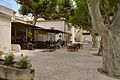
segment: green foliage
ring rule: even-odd
[[[45,18],[47,20],[52,20],[61,19],[59,18],[63,17],[67,20],[69,20],[69,18],[72,14],[73,16],[74,10],[72,6],[72,0],[16,0],[21,6],[19,10],[20,14],[24,15],[28,15],[31,14],[35,17],[33,18],[37,20],[37,18]],[[36,21],[35,22],[36,24]]]
[[[16,67],[20,69],[24,69],[31,68],[33,66],[30,64],[30,60],[28,60],[28,56],[24,56],[26,57],[22,57],[16,64]]]
[[[7,55],[3,58],[5,58],[4,64],[8,66],[13,66],[13,62],[15,57],[14,55],[15,54],[10,53],[6,54]]]
[[[87,0],[16,0],[21,6],[19,10],[20,14],[25,15],[27,15],[32,14],[36,19],[40,17],[43,18],[47,19],[48,20],[53,20],[60,19],[61,17],[65,18],[68,22],[72,23],[72,25],[79,27],[85,30],[90,30],[92,25],[91,24],[91,19],[89,14],[88,7],[86,1]],[[120,0],[100,0],[100,6],[101,12],[102,14],[104,19],[108,19],[109,15],[114,15],[117,11],[118,10],[117,5],[119,1],[120,3]]]
[[[91,30],[92,24],[91,23],[91,19],[89,13],[88,7],[86,1],[87,0],[74,0],[76,4],[76,5],[75,9],[74,7],[75,13],[74,15],[70,17],[70,21],[73,25],[81,28],[87,30]],[[115,15],[117,11],[118,10],[117,5],[120,1],[120,0],[100,0],[100,8],[102,16],[103,16],[104,22],[108,24],[109,23],[110,23],[109,15],[110,16],[111,15]]]
[[[16,0],[21,6],[19,10],[20,14],[27,15],[30,13],[34,15],[33,16],[37,15],[36,16],[40,13],[42,14],[42,12],[46,11],[43,9],[47,7],[47,6],[44,0],[26,0],[28,1],[20,0]]]
[[[54,20],[64,18],[66,19],[66,21],[71,23],[75,26],[79,26],[79,27],[84,29],[86,30],[90,30],[91,26],[91,22],[89,14],[88,9],[86,2],[86,0],[33,0],[23,1],[25,0],[21,1],[20,0],[19,4],[21,4],[21,7],[19,11],[20,13],[24,15],[28,15],[29,13],[33,14],[33,16],[38,18],[40,17],[44,18],[48,20]],[[20,2],[21,2],[23,3],[21,3]],[[73,4],[74,3],[76,4]]]
[[[101,0],[100,3],[101,7],[100,5],[101,12],[103,13],[103,16],[106,11],[108,14],[112,14],[116,13],[118,9],[117,5],[120,1],[120,0]]]
[[[72,5],[72,1],[70,0],[58,0],[58,12],[59,16],[65,18],[67,20],[69,20],[69,17],[74,14],[74,9]]]
[[[56,8],[57,2],[57,0],[26,0],[28,1],[22,0],[16,0],[21,6],[19,10],[20,14],[25,15],[33,14],[31,15],[34,16],[34,19],[37,20],[37,18],[42,18],[49,19],[56,18],[57,17],[56,13],[57,14],[56,10],[57,6]],[[35,22],[36,24],[36,21]]]
[[[109,24],[110,24],[110,20],[109,16],[115,16],[117,11],[118,11],[118,6],[117,5],[120,1],[120,0],[101,0],[100,3],[100,7],[101,13],[103,17],[103,19],[105,23],[106,25],[106,23]]]
[[[4,60],[4,64],[8,66],[13,66],[20,69],[27,69],[27,68],[31,68],[33,66],[30,64],[30,60],[28,60],[28,56],[26,56],[24,57],[23,55],[22,58],[18,61],[16,63],[14,62],[15,57],[14,54],[11,53],[6,54],[6,56],[4,57],[6,59]],[[15,64],[14,64],[15,63]]]
[[[29,31],[28,34],[28,36],[30,40],[33,39],[33,35],[31,31]]]
[[[74,0],[76,4],[76,7],[74,7],[75,13],[74,11],[74,15],[70,17],[70,21],[73,25],[83,29],[83,30],[87,30],[90,31],[91,27],[91,19],[89,14],[87,5],[86,0]]]

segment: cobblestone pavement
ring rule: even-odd
[[[54,52],[43,52],[40,50],[34,50],[28,51],[30,50],[24,50],[19,53],[15,53],[16,57],[17,55],[17,59],[18,59],[21,53],[25,55],[28,55],[31,60],[33,67],[35,70],[35,80],[118,80],[106,76],[98,72],[97,69],[98,68],[102,66],[102,59],[101,57],[92,55],[97,53],[97,51],[96,49],[92,49],[88,47],[89,48],[85,47],[87,48],[81,49],[77,52],[68,52],[65,48],[63,49],[59,49]]]

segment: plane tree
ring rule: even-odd
[[[38,18],[43,18],[50,19],[56,12],[56,8],[57,0],[16,0],[18,4],[19,3],[21,5],[19,11],[19,13],[23,15],[27,15],[27,16],[31,14],[32,14],[33,18],[34,17],[33,21],[33,25],[35,25]]]
[[[102,15],[102,11],[100,9],[101,5],[100,7],[100,1],[102,0],[87,0],[88,7],[92,22],[92,26],[94,29],[95,30],[101,35],[102,39],[103,47],[104,47],[102,53],[103,61],[102,70],[108,74],[109,75],[113,77],[114,76],[120,77],[120,51],[119,47],[120,49],[120,43],[119,45],[120,39],[120,21],[119,23],[120,19],[120,4],[119,0],[110,0],[106,2],[109,2],[109,6],[107,5],[109,8],[110,5],[111,9],[107,8],[109,9],[105,9],[109,11],[107,12],[111,11],[112,8],[113,12],[114,13],[109,12],[111,13],[107,14],[108,15],[110,14],[115,15],[112,21],[106,25],[104,22],[104,19]],[[102,3],[102,5],[106,4],[107,3]]]
[[[30,15],[31,13],[34,18],[33,21],[33,25],[35,25],[38,18],[43,18],[47,20],[54,20],[58,19],[65,18],[67,22],[69,20],[69,16],[74,12],[74,9],[72,9],[72,1],[70,0],[16,0],[21,6],[19,10],[19,13],[23,15],[27,15],[28,17],[29,13]]]
[[[91,18],[90,19],[92,23],[90,24],[92,25],[91,30],[92,28],[91,32],[96,32],[100,35],[102,39],[103,49],[101,53],[102,53],[103,63],[102,68],[103,72],[104,72],[113,77],[114,76],[120,77],[120,51],[119,47],[120,49],[120,43],[119,45],[120,39],[120,1],[118,0],[83,0],[86,1],[87,3],[87,4],[89,12]],[[78,15],[77,13],[75,17],[74,15],[72,18],[73,23],[78,25],[78,26],[82,25],[83,18],[81,18],[81,15],[85,17],[86,17],[84,13],[83,15],[82,12],[84,12],[85,8],[83,11],[81,8],[77,8],[79,9]],[[82,0],[75,0],[77,3]],[[113,17],[111,20],[110,17],[113,16]],[[89,21],[89,16],[88,19],[85,19]],[[82,4],[81,2],[78,4]],[[84,28],[83,25],[82,28]],[[80,22],[82,23],[79,23]]]
[[[90,31],[91,34],[93,38],[92,41],[93,39],[93,47],[96,48],[98,44],[96,43],[98,43],[97,36],[98,33],[94,30],[93,31],[91,20],[89,13],[87,4],[85,0],[74,0],[75,4],[74,11],[74,15],[70,17],[70,21],[72,24],[73,25],[81,29],[85,30]]]

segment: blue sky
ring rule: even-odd
[[[0,5],[2,5],[11,9],[12,9],[17,12],[18,15],[18,9],[20,8],[20,4],[19,6],[15,1],[16,0],[0,0]]]

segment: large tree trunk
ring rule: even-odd
[[[108,75],[112,76],[116,76],[120,77],[120,21],[119,23],[120,19],[120,11],[119,9],[117,16],[116,14],[116,18],[112,24],[107,27],[105,26],[102,20],[102,17],[100,12],[99,5],[100,0],[87,0],[89,10],[90,14],[90,15],[92,19],[93,28],[97,31],[98,31],[99,34],[101,34],[103,45],[103,64],[102,68],[104,72],[105,71]]]
[[[98,56],[102,56],[103,52],[103,43],[101,38],[100,43],[100,45],[99,50],[97,54]]]
[[[98,32],[94,32],[96,31],[92,28],[91,30],[92,42],[92,47],[94,48],[98,48],[99,44],[98,46],[99,41],[98,40],[98,36],[97,36],[94,34]]]
[[[94,35],[92,37],[92,43],[93,41],[92,47],[94,48],[98,48],[99,44],[98,46],[98,37]]]

